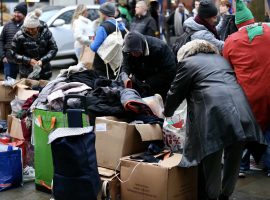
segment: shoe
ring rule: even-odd
[[[270,172],[267,172],[267,177],[270,177]]]
[[[245,178],[246,177],[246,173],[242,171],[240,171],[238,177],[241,178]]]
[[[23,169],[23,182],[30,182],[35,180],[35,169],[33,167],[27,166]]]

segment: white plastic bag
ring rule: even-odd
[[[183,148],[185,140],[186,132],[186,123],[187,109],[187,105],[186,101],[183,101],[183,102],[174,113],[173,117],[165,118],[163,126],[164,142],[166,146],[170,148],[173,152],[181,152]]]

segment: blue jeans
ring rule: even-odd
[[[243,151],[242,158],[240,165],[240,171],[246,171],[250,170],[250,158],[251,154],[249,150],[247,149],[246,149]]]
[[[17,75],[19,71],[19,68],[17,64],[11,63],[3,63],[4,65],[4,71],[5,79],[7,79],[7,77],[12,77],[10,78],[16,79]]]

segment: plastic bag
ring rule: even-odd
[[[18,112],[22,110],[22,106],[25,102],[25,100],[21,100],[16,96],[15,95],[15,99],[13,99],[10,103],[12,111],[12,113],[17,114]]]
[[[173,117],[165,118],[163,126],[164,142],[166,146],[170,148],[173,152],[181,152],[183,148],[185,140],[186,132],[186,124],[187,108],[187,104],[185,100],[178,108],[174,113]]]
[[[28,76],[29,79],[38,79],[40,75],[41,70],[42,68],[38,65],[34,65],[33,68],[33,70]]]

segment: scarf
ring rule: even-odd
[[[174,26],[175,34],[176,36],[180,36],[184,31],[183,32],[183,27],[182,23],[184,19],[185,20],[184,18],[183,20],[183,16],[180,12],[179,14],[179,9],[178,7],[175,11],[174,18]]]
[[[216,39],[220,40],[220,38],[217,32],[216,27],[211,25],[206,21],[202,18],[198,17],[200,16],[198,14],[195,18],[195,22],[204,26],[212,33],[214,34]]]

